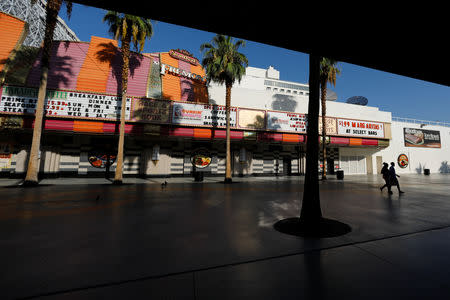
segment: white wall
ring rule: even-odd
[[[239,107],[258,109],[275,110],[303,113],[308,113],[308,96],[294,95],[277,94],[273,92],[254,88],[252,84],[245,84],[246,88],[240,87],[244,84],[243,80],[240,85],[233,86],[231,94],[231,105]],[[327,101],[327,116],[364,120],[386,122],[391,122],[391,112],[379,111],[378,107],[363,106],[331,101]],[[225,87],[211,83],[208,90],[211,104],[225,105]],[[255,82],[262,78],[254,78]]]
[[[427,148],[405,147],[404,143],[403,128],[420,128],[419,124],[396,122],[392,122],[392,139],[390,143],[390,146],[380,151],[378,155],[382,156],[384,162],[395,162],[397,173],[422,173],[424,168],[430,169],[430,173],[450,173],[450,128],[448,127],[427,125],[421,129],[440,131],[441,148]],[[404,169],[400,168],[397,163],[397,159],[400,154],[406,154],[409,159],[409,166]]]

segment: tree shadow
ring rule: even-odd
[[[116,80],[117,86],[117,94],[119,98],[122,94],[122,73],[123,63],[121,50],[114,43],[111,42],[107,43],[102,43],[98,45],[102,48],[94,55],[100,61],[109,63],[112,70],[112,77]],[[133,78],[135,74],[136,69],[140,66],[143,59],[143,55],[130,51],[129,66],[129,77]]]
[[[186,85],[184,86],[188,86],[184,88],[183,87],[181,92],[182,98],[185,97],[186,97],[186,101],[190,102],[194,102],[194,85],[192,81],[184,79],[181,79],[181,86]]]
[[[417,168],[415,168],[416,173],[418,174],[422,174],[422,172],[424,168],[420,162],[419,165]]]
[[[439,172],[442,173],[450,173],[450,164],[449,166],[448,161],[443,161],[441,164],[440,169],[439,167]]]
[[[249,128],[256,129],[264,129],[265,127],[265,118],[263,116],[257,115],[256,116],[253,123],[245,125]]]
[[[27,81],[31,80],[30,85],[33,86],[39,86],[42,64],[42,48],[27,47],[23,46],[17,50],[14,50],[10,58],[3,60],[8,66],[5,78],[5,83],[7,84],[26,85]],[[68,87],[69,81],[76,74],[73,74],[73,64],[74,58],[67,55],[59,55],[58,50],[60,43],[55,42],[52,47],[50,58],[47,83],[47,89],[63,89]],[[28,78],[31,74],[33,78]]]
[[[0,60],[0,64],[4,64],[4,67],[0,76],[0,80],[4,80],[4,84],[18,85],[24,86],[26,83],[27,76],[31,69],[39,53],[39,48],[28,46],[21,46],[20,48],[12,51],[8,58]],[[1,81],[0,84],[3,84]]]
[[[108,43],[103,43],[99,44],[100,50],[96,52],[95,57],[101,62],[105,63],[109,63],[112,71],[112,76],[116,81],[116,91],[118,99],[122,97],[122,73],[123,63],[121,51],[114,43],[110,42]],[[140,54],[130,51],[129,66],[128,83],[128,87],[135,74],[136,69],[140,66],[144,56]],[[119,106],[116,112],[116,120],[119,121],[121,108]],[[116,128],[117,129],[119,125],[117,125]]]
[[[344,223],[335,220],[323,218],[313,224],[303,221],[299,218],[294,217],[285,219],[279,221],[274,224],[274,229],[282,233],[283,233],[300,237],[311,238],[323,238],[336,237],[344,235],[352,231],[351,227]]]
[[[47,85],[47,89],[64,89],[70,87],[70,80],[74,78],[76,74],[73,73],[73,64],[76,60],[72,56],[66,55],[60,55],[58,51],[60,44],[63,43],[66,45],[66,42],[57,42],[55,41],[52,46],[50,57],[48,74]],[[27,81],[29,85],[38,87],[39,85],[42,67],[42,48],[41,48],[32,68],[28,75]]]
[[[275,100],[271,103],[271,108],[274,110],[282,111],[295,112],[295,110],[298,104],[294,97],[289,95],[278,94],[274,94],[272,98]]]

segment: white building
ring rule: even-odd
[[[380,172],[383,162],[396,162],[397,173],[422,173],[424,169],[430,169],[430,173],[450,173],[450,167],[448,163],[450,159],[450,124],[433,125],[433,121],[424,126],[423,121],[415,124],[413,120],[393,120],[391,112],[380,111],[377,107],[365,106],[332,101],[327,101],[327,116],[332,117],[338,120],[343,119],[367,121],[385,124],[385,138],[387,143],[382,146],[346,145],[328,145],[332,159],[335,152],[334,160],[329,159],[327,163],[343,170],[345,174],[375,174]],[[280,80],[280,73],[271,66],[267,69],[248,67],[245,75],[239,84],[235,84],[232,89],[232,106],[307,114],[308,110],[309,89],[308,85],[299,83]],[[215,104],[225,105],[225,87],[211,83],[209,90],[210,101]],[[405,143],[405,130],[412,131],[407,128],[417,129],[416,135],[418,139],[422,138],[417,144]],[[409,163],[403,168],[397,162],[401,154],[405,155]],[[422,135],[433,134],[438,135],[439,142],[433,143]],[[330,93],[333,101],[336,99],[335,94]]]

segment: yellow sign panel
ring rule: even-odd
[[[256,110],[244,109],[240,108],[238,111],[238,122],[239,128],[254,129],[265,129],[265,111],[261,110]]]
[[[326,134],[329,135],[337,135],[336,119],[331,117],[325,117],[326,130]],[[322,119],[323,118],[319,117],[319,133],[321,136],[322,132]]]

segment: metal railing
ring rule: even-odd
[[[392,117],[392,121],[401,122],[412,123],[422,125],[433,125],[450,127],[450,122],[439,121],[435,121],[423,120],[409,118],[397,117]]]

